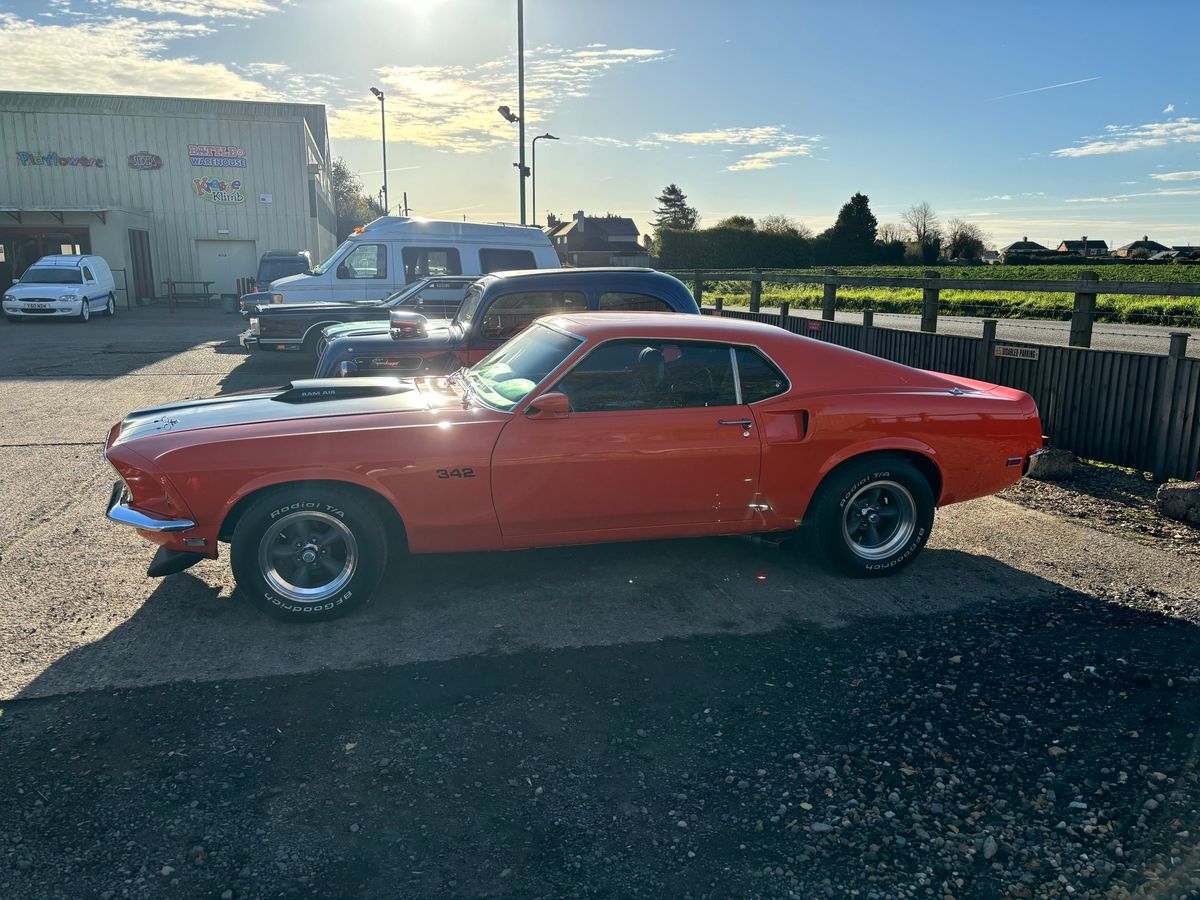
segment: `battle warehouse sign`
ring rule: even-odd
[[[38,153],[26,151],[19,151],[16,153],[18,164],[22,166],[72,167],[95,168],[102,168],[106,166],[103,158],[74,155],[61,155],[55,152]]]
[[[228,168],[246,168],[245,152],[242,148],[231,146],[199,145],[188,145],[188,153],[191,165],[196,166]]]

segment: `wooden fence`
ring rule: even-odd
[[[704,313],[774,324],[796,333],[916,367],[983,380],[1024,390],[1035,397],[1050,444],[1068,449],[1082,457],[1155,473],[1155,478],[1196,478],[1200,462],[1200,360],[1186,358],[1187,333],[1173,333],[1167,356],[996,340],[996,319],[984,320],[982,338],[874,327],[872,312],[864,312],[862,325],[791,315],[785,302],[779,314],[705,308]],[[1011,289],[1009,281],[991,289]]]

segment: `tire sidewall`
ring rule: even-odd
[[[339,617],[367,603],[385,568],[387,555],[387,537],[377,515],[367,504],[350,493],[318,486],[310,487],[300,485],[272,492],[255,501],[238,522],[231,543],[231,565],[240,592],[256,607],[286,621],[297,622],[322,621]],[[351,530],[358,545],[358,567],[353,577],[337,594],[318,603],[299,603],[276,592],[262,575],[258,560],[259,545],[262,537],[273,522],[285,514],[313,510],[337,517]]]
[[[898,570],[911,562],[920,553],[928,539],[934,519],[934,500],[927,479],[913,466],[902,459],[880,457],[853,464],[836,473],[822,486],[815,508],[816,515],[812,524],[818,531],[817,537],[826,560],[845,571],[862,576],[882,576]],[[848,546],[842,532],[842,525],[847,506],[858,491],[866,485],[883,480],[895,481],[908,489],[915,503],[916,522],[913,534],[903,546],[887,557],[871,560],[861,557]]]

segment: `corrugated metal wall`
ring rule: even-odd
[[[149,213],[156,278],[199,279],[196,239],[255,240],[259,255],[269,249],[308,249],[320,258],[333,249],[334,234],[311,216],[309,163],[313,148],[327,148],[323,107],[308,105],[0,92],[0,209],[74,209],[91,207]],[[187,148],[192,144],[240,147],[245,151],[246,168],[192,166]],[[245,197],[242,203],[223,205],[199,197],[193,179],[207,177],[241,181]],[[104,167],[20,165],[20,152],[103,158]],[[162,169],[141,172],[129,166],[128,156],[144,149],[162,158]],[[94,216],[73,213],[68,224],[88,224],[95,244],[98,230],[122,227],[117,215],[105,226]],[[329,204],[328,158],[320,162],[319,194]],[[128,247],[127,235],[106,235],[101,242],[106,247]],[[50,224],[46,215],[22,215],[23,224]],[[271,203],[259,202],[262,194],[270,195]],[[109,262],[122,267],[124,258]]]

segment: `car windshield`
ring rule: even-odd
[[[351,242],[348,240],[342,243],[331,255],[318,265],[312,268],[312,274],[317,275],[322,275],[340,258]]]
[[[475,313],[478,309],[483,293],[483,286],[477,283],[470,287],[459,308],[454,318],[454,322],[469,326]]]
[[[540,324],[534,324],[481,361],[466,372],[465,379],[483,403],[499,410],[509,410],[529,394],[580,345],[581,340]]]
[[[82,284],[82,277],[80,269],[48,267],[34,267],[25,271],[19,280],[23,284]]]

